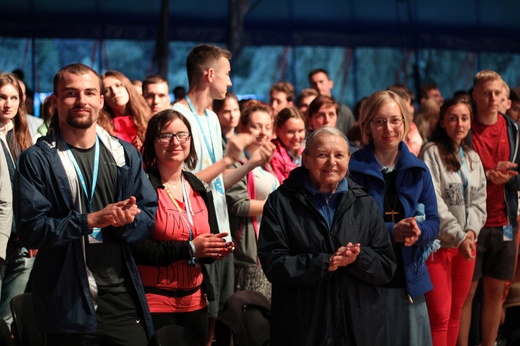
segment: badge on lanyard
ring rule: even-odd
[[[503,241],[512,241],[513,239],[513,230],[511,225],[505,225],[507,226],[503,226]]]

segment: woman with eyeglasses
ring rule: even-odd
[[[156,329],[169,325],[180,325],[192,330],[199,340],[201,346],[205,344],[208,326],[207,301],[212,299],[212,287],[206,275],[204,263],[209,263],[222,258],[233,251],[234,246],[223,239],[228,233],[219,233],[211,192],[204,183],[192,174],[183,170],[184,165],[191,169],[195,167],[197,159],[191,134],[190,124],[184,116],[174,110],[165,110],[156,114],[149,122],[143,147],[143,162],[152,184],[156,189],[158,197],[158,208],[155,218],[155,227],[149,239],[133,246],[133,252],[145,290],[154,325]]]
[[[407,115],[408,109],[400,97],[392,91],[380,91],[371,95],[362,106],[360,117],[360,126],[365,146],[353,154],[349,166],[349,174],[353,181],[367,188],[370,194],[378,203],[380,212],[385,222],[393,243],[393,247],[397,260],[397,268],[391,283],[385,286],[387,334],[388,345],[431,345],[432,341],[426,304],[425,293],[433,288],[425,262],[428,255],[436,249],[436,240],[439,229],[439,221],[435,191],[428,167],[411,153],[403,141],[409,129],[411,118]]]

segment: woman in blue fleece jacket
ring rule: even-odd
[[[409,129],[410,125],[406,107],[398,95],[390,91],[381,91],[373,94],[367,99],[361,111],[360,122],[363,139],[366,146],[353,154],[349,167],[350,176],[352,180],[367,188],[371,196],[376,199],[392,240],[398,265],[392,281],[387,287],[387,315],[388,345],[431,345],[431,336],[424,294],[433,288],[425,262],[426,257],[434,250],[434,243],[439,230],[439,222],[435,192],[430,173],[426,165],[410,153],[403,141]]]

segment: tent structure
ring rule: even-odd
[[[238,58],[245,49],[278,46],[267,53],[272,57],[277,55],[278,62],[274,62],[269,77],[264,72],[262,83],[266,85],[253,92],[267,91],[271,83],[280,80],[290,80],[298,90],[306,86],[305,73],[311,68],[309,62],[302,68],[297,66],[301,47],[341,47],[344,51],[342,61],[329,66],[336,82],[336,98],[352,103],[376,88],[397,81],[404,82],[415,89],[430,76],[424,66],[433,66],[425,61],[424,50],[453,50],[462,52],[456,60],[450,55],[437,54],[435,62],[439,67],[447,60],[458,62],[445,74],[450,78],[434,78],[445,90],[467,88],[476,69],[487,66],[480,58],[490,52],[520,55],[520,21],[516,20],[520,9],[520,0],[263,0],[0,0],[0,37],[27,39],[22,61],[31,56],[32,87],[39,91],[39,79],[49,80],[49,76],[43,73],[41,65],[51,59],[37,59],[36,41],[47,38],[88,39],[93,46],[91,57],[103,66],[96,67],[101,72],[107,65],[103,42],[113,40],[139,40],[143,42],[156,42],[152,60],[146,72],[172,76],[167,64],[172,64],[168,42],[209,42],[224,45],[234,53],[232,63],[240,62]],[[520,84],[519,64],[514,57],[514,63],[497,61],[497,70],[507,70],[509,83],[514,86]],[[364,54],[364,48],[390,48],[399,53],[381,56],[375,63]],[[377,70],[382,61],[399,66],[392,71]],[[370,65],[370,77],[362,64],[367,61]],[[322,65],[328,62],[323,58],[311,64]],[[235,76],[234,80],[239,87],[241,79]],[[251,71],[245,71],[244,75],[251,77]]]
[[[161,23],[168,23],[167,28],[163,26],[164,38],[171,41],[222,42],[239,48],[244,45],[312,45],[354,47],[442,48],[481,51],[497,51],[520,52],[520,21],[516,18],[520,12],[520,1],[513,0],[284,0],[66,0],[2,0],[0,15],[0,37],[52,38],[131,39],[156,39]],[[161,10],[164,14],[161,21]]]

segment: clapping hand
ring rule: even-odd
[[[517,168],[517,164],[509,161],[501,161],[497,163],[494,169],[489,170],[486,172],[486,176],[493,184],[498,185],[504,184],[509,181],[512,176],[518,175],[518,171],[512,170]]]
[[[335,251],[337,252],[330,257],[330,263],[328,269],[330,271],[336,271],[339,267],[343,267],[355,262],[360,252],[360,243],[352,244],[350,241],[346,246],[342,246]]]
[[[260,166],[264,166],[270,162],[274,153],[276,146],[271,142],[266,142],[260,147],[252,153],[248,163],[252,165],[252,168]]]
[[[417,242],[421,233],[421,231],[418,226],[414,216],[409,218],[405,218],[394,225],[393,231],[393,235],[396,242],[403,242],[405,246],[411,246]]]
[[[125,200],[107,205],[105,208],[96,212],[89,213],[87,216],[87,221],[90,228],[102,228],[110,226],[119,227],[133,222],[136,216],[141,212],[137,205],[136,198],[133,196]]]
[[[200,235],[193,239],[193,244],[196,250],[196,258],[207,257],[212,257],[216,259],[219,259],[228,255],[233,252],[234,246],[232,243],[228,242],[224,239],[229,233],[220,233],[218,234],[206,233]]]

